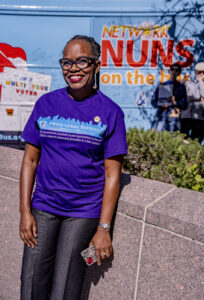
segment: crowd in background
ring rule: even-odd
[[[178,81],[178,77],[181,73],[181,69],[180,65],[176,63],[172,65],[169,70],[170,78],[168,81],[159,84],[152,96],[151,101],[152,106],[156,109],[156,114],[152,126],[156,131],[161,131],[165,130],[170,131],[180,131],[186,134],[186,136],[193,139],[197,138],[200,143],[204,143],[204,62],[200,62],[195,65],[195,79],[187,81],[183,84]]]

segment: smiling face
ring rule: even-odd
[[[97,61],[94,63],[90,63],[88,67],[82,70],[74,64],[72,64],[72,67],[68,70],[63,70],[63,76],[66,82],[69,86],[70,90],[77,91],[82,91],[82,89],[85,94],[87,89],[87,91],[88,91],[93,88],[94,82],[94,77],[95,73],[99,72],[100,67],[100,63],[101,62]],[[83,40],[73,40],[68,43],[63,52],[63,58],[74,60],[84,56],[92,58],[94,57],[93,52],[91,45],[87,41]]]

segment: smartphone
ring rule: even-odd
[[[91,246],[81,252],[81,254],[85,261],[88,266],[89,266],[93,265],[96,261],[96,257],[94,245],[91,245]]]

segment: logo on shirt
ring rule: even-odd
[[[40,121],[40,128],[45,128],[45,127],[47,123],[47,121]]]
[[[102,125],[102,122],[101,122],[99,117],[97,117],[98,122],[96,123],[98,124],[93,124],[93,121],[86,122],[75,119],[74,118],[70,119],[70,118],[66,119],[57,115],[53,117],[52,118],[48,116],[46,117],[39,117],[38,121],[37,122],[40,129],[45,130],[61,132],[69,133],[86,135],[101,139],[103,136],[107,128],[107,125]]]
[[[95,116],[94,120],[97,124],[100,120],[100,117],[99,116]]]

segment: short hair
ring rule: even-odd
[[[179,72],[180,75],[182,69],[180,65],[181,64],[175,63],[171,65],[170,68],[170,69],[175,67],[178,68]]]
[[[72,37],[66,44],[63,50],[63,53],[66,47],[71,41],[78,40],[83,40],[87,42],[91,45],[93,53],[95,59],[99,59],[101,52],[101,48],[99,44],[97,43],[93,37],[91,37],[83,35],[76,35]]]

